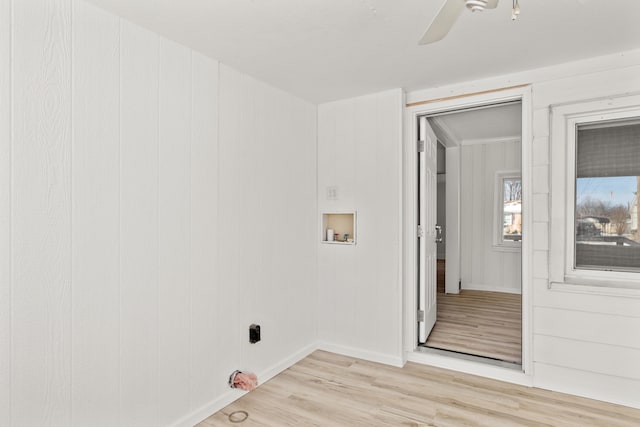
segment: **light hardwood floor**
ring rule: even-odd
[[[520,426],[586,426],[636,427],[640,425],[640,410],[543,390],[525,387],[408,362],[402,369],[320,351],[316,352],[196,426],[198,427],[237,425],[248,426],[416,426],[458,427],[463,426],[509,427]],[[227,419],[230,412],[241,410],[249,412],[248,420],[240,424],[233,424]]]
[[[447,350],[521,364],[521,295],[507,293],[463,290],[459,295],[448,295],[444,293],[444,261],[438,261],[437,321],[426,343],[426,347]]]

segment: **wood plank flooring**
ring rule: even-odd
[[[521,364],[521,295],[508,293],[464,290],[458,295],[448,295],[444,293],[444,261],[438,261],[437,321],[426,343],[426,347],[441,349],[463,353]]]
[[[230,425],[255,426],[424,426],[450,427],[581,426],[637,427],[640,423],[640,410],[543,390],[516,385],[408,362],[402,369],[320,351],[316,351],[311,355],[201,423],[196,427],[226,426]],[[232,423],[227,419],[230,413],[239,410],[248,411],[249,418],[241,424]]]

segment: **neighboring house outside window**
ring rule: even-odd
[[[520,243],[522,239],[522,182],[519,171],[498,171],[496,174],[496,187],[495,196],[496,202],[495,219],[494,246],[501,248],[520,248]]]
[[[640,96],[634,95],[560,105],[551,109],[551,133],[554,161],[551,168],[551,184],[552,188],[549,266],[549,282],[591,286],[640,289],[640,232],[638,227],[640,186]]]
[[[575,254],[574,267],[578,268],[617,271],[640,271],[640,238],[637,231],[637,206],[636,197],[640,188],[640,119],[622,119],[616,120],[581,124],[577,125],[576,134]],[[636,213],[636,226],[632,224],[632,211]]]

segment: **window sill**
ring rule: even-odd
[[[499,252],[505,252],[520,253],[521,251],[521,245],[501,245],[496,244],[492,245],[492,250]]]
[[[567,277],[563,282],[551,281],[548,287],[551,291],[566,292],[573,293],[588,294],[600,296],[607,296],[631,298],[636,298],[640,299],[640,287],[638,282],[632,282],[596,280],[587,278],[575,278]]]

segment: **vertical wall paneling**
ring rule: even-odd
[[[318,183],[317,195],[318,217],[316,221],[320,223],[319,215],[324,209],[328,210],[335,209],[336,202],[327,200],[326,191],[327,187],[336,185],[334,169],[332,159],[335,151],[333,147],[335,143],[335,109],[324,106],[319,106],[317,116],[317,167]],[[333,322],[335,317],[322,314],[325,307],[333,307],[334,294],[326,287],[331,287],[335,280],[337,273],[334,268],[324,268],[325,265],[333,265],[334,251],[325,250],[321,245],[318,250],[317,260],[318,270],[318,287],[317,291],[318,319],[317,331],[319,340],[327,340],[332,336],[334,328]],[[327,231],[319,229],[315,238],[319,240],[321,234]],[[321,228],[321,223],[316,226]]]
[[[274,262],[265,262],[266,268],[271,265],[270,276],[276,288],[268,300],[277,308],[276,324],[283,332],[278,334],[275,349],[290,354],[316,341],[316,316],[317,245],[317,232],[316,225],[318,220],[316,167],[316,108],[279,91],[278,99],[282,100],[284,107],[277,123],[271,125],[271,132],[276,132],[276,140],[281,141],[280,152],[274,165],[266,173],[277,178],[275,191],[265,192],[267,199],[274,199],[274,205],[267,205],[267,209],[277,212],[279,221],[270,222],[277,224],[268,238],[274,250],[270,255]],[[267,106],[271,97],[267,96],[264,101]],[[271,229],[268,221],[262,228]],[[263,304],[262,311],[267,312],[268,306]],[[302,302],[293,306],[290,301]],[[277,296],[289,295],[290,299]],[[268,152],[267,144],[264,152]],[[290,157],[284,153],[292,153]]]
[[[13,1],[13,83],[12,206],[12,413],[14,426],[30,425],[65,426],[70,425],[71,287],[71,224],[70,220],[71,124],[71,4],[69,0]]]
[[[260,221],[248,222],[250,212],[258,212],[261,201],[257,191],[261,184],[252,182],[254,173],[258,176],[261,168],[257,162],[262,141],[255,132],[261,126],[261,118],[256,109],[257,100],[262,94],[262,89],[254,86],[254,80],[248,76],[238,72],[240,78],[234,98],[234,105],[236,113],[233,123],[235,124],[233,137],[221,141],[227,146],[233,144],[237,164],[242,164],[242,168],[236,167],[233,173],[236,184],[237,200],[233,213],[237,231],[234,236],[226,236],[225,241],[234,240],[233,246],[239,255],[234,273],[236,284],[236,302],[244,301],[246,310],[235,310],[227,315],[235,318],[238,328],[232,338],[241,344],[235,362],[237,366],[243,366],[247,369],[248,357],[252,349],[244,332],[253,321],[249,320],[255,311],[262,288],[249,285],[251,283],[260,283],[255,280],[256,270],[260,270],[262,258],[258,251],[262,245],[253,244],[244,237],[256,232]],[[230,179],[232,175],[224,175]],[[230,187],[226,184],[227,192]],[[256,236],[256,242],[260,237]]]
[[[315,176],[315,107],[225,66],[220,66],[219,191],[219,290],[217,306],[220,320],[216,339],[225,345],[225,351],[219,352],[217,361],[222,374],[216,383],[221,383],[233,369],[244,369],[272,374],[310,346],[315,340],[315,321],[309,314],[315,312],[309,301],[315,290],[315,257],[316,235],[308,225],[317,223],[317,214],[314,210],[316,181]],[[262,325],[262,341],[256,345],[248,343],[248,327],[252,322]]]
[[[218,164],[219,176],[219,195],[218,202],[220,207],[218,220],[219,228],[219,274],[220,288],[217,304],[219,320],[227,326],[218,329],[217,339],[225,345],[225,350],[218,355],[218,365],[222,371],[216,382],[223,380],[223,375],[227,375],[235,369],[240,369],[242,343],[245,337],[243,333],[248,326],[239,324],[241,317],[238,311],[241,282],[239,271],[243,262],[247,261],[240,252],[241,236],[240,205],[242,196],[241,191],[244,185],[243,176],[248,170],[239,155],[240,145],[252,142],[243,137],[243,126],[249,126],[243,121],[242,74],[222,64],[220,68],[219,155],[221,160]]]
[[[356,99],[351,99],[319,106],[319,114],[322,118],[323,127],[319,127],[318,149],[320,158],[326,159],[326,163],[318,163],[319,181],[338,187],[338,201],[326,201],[326,187],[318,190],[320,210],[358,211],[357,226],[362,231],[361,215],[365,215],[364,224],[371,213],[362,209],[363,205],[359,204],[365,196],[356,193],[357,162],[356,158],[357,146],[355,137],[360,129],[356,130],[356,118]],[[325,313],[324,319],[320,321],[321,328],[331,332],[324,338],[329,342],[353,346],[360,344],[357,334],[357,314],[354,308],[358,304],[358,254],[367,249],[360,242],[355,246],[336,246],[322,245],[319,249],[319,267],[324,277],[319,284],[320,297],[327,305],[321,305],[320,314]],[[359,102],[361,108],[363,102],[373,102],[370,96]]]
[[[521,287],[520,250],[512,248],[508,250],[495,249],[494,245],[496,196],[496,173],[500,171],[516,171],[521,169],[521,143],[516,141],[481,144],[463,145],[461,149],[461,235],[461,276],[463,289],[473,289],[519,293]]]
[[[381,213],[385,210],[379,210],[377,201],[385,197],[376,197],[379,186],[378,180],[381,175],[378,170],[378,154],[384,143],[376,137],[382,129],[377,113],[378,109],[377,98],[374,102],[369,98],[357,98],[353,104],[353,121],[347,119],[347,123],[351,122],[355,132],[351,137],[354,142],[353,156],[348,159],[350,165],[342,166],[349,170],[355,171],[354,182],[354,197],[359,215],[357,216],[358,246],[355,256],[354,299],[355,308],[354,313],[366,312],[369,307],[377,306],[381,282],[385,279],[381,277],[377,268],[364,268],[370,261],[378,265],[378,248],[384,245],[378,245],[374,243],[389,228],[379,222],[380,218],[373,213]],[[369,316],[357,316],[353,318],[355,329],[353,344],[359,347],[368,343],[378,343],[383,335],[375,328],[371,328],[371,320]],[[343,157],[342,153],[338,153],[338,157]]]
[[[640,300],[632,289],[624,290],[614,284],[594,286],[554,283],[549,281],[549,270],[555,267],[564,268],[564,246],[550,245],[550,235],[564,235],[566,219],[549,211],[550,202],[564,195],[565,173],[562,156],[565,143],[563,135],[555,134],[550,122],[549,107],[590,99],[602,98],[614,103],[618,95],[640,92],[640,49],[526,72],[519,75],[507,75],[445,88],[449,96],[470,92],[470,86],[475,91],[513,85],[513,81],[532,82],[531,94],[524,97],[523,110],[532,114],[531,123],[523,122],[524,135],[532,134],[523,142],[523,178],[533,185],[523,196],[530,195],[531,215],[529,222],[533,227],[527,247],[532,248],[524,264],[513,261],[516,274],[522,274],[526,286],[524,296],[529,298],[530,307],[523,306],[523,313],[531,312],[528,326],[523,331],[524,345],[530,348],[532,382],[534,386],[640,408],[640,381],[637,369],[640,329],[637,321],[640,310]],[[441,88],[408,94],[410,100],[439,98],[442,94]],[[517,157],[505,150],[507,163]],[[532,329],[530,338],[526,329]]]
[[[159,291],[159,356],[158,378],[159,394],[159,425],[167,425],[183,416],[190,408],[189,384],[190,266],[190,157],[192,103],[191,82],[191,51],[170,41],[160,40],[159,93]]]
[[[0,0],[0,425],[10,426],[11,412],[11,259],[11,143],[11,62],[11,0]]]
[[[73,322],[72,349],[73,371],[72,380],[73,426],[119,426],[119,300],[120,296],[119,241],[120,212],[119,193],[119,19],[83,1],[73,0],[73,82],[72,219],[72,267],[72,318]]]
[[[564,252],[551,245],[548,235],[533,234],[533,275],[544,279],[534,281],[535,306],[533,320],[533,360],[535,372],[535,385],[640,408],[640,379],[637,368],[640,331],[637,320],[640,309],[640,299],[600,294],[597,287],[592,287],[589,292],[575,291],[564,292],[548,287],[549,260],[563,260]],[[550,128],[549,106],[584,99],[591,99],[623,93],[633,93],[640,90],[640,61],[636,60],[636,65],[592,73],[586,67],[581,74],[569,78],[544,81],[534,85],[533,96],[536,108],[533,113],[535,143],[543,155],[536,156],[537,166],[532,169],[534,214],[535,225],[556,235],[564,233],[564,218],[551,215],[547,200],[556,200],[558,195],[564,194],[564,166],[556,155],[564,149],[565,141]],[[605,325],[616,325],[609,329]]]
[[[315,166],[313,132],[315,125],[309,118],[314,116],[314,109],[281,91],[246,76],[241,79],[241,123],[245,123],[235,135],[240,143],[238,158],[242,165],[242,188],[238,211],[240,221],[238,237],[240,255],[239,281],[240,285],[239,304],[245,309],[239,310],[241,329],[238,334],[242,344],[240,365],[259,372],[270,369],[275,361],[296,352],[314,339],[314,310],[310,290],[314,289],[315,255],[316,240],[313,228],[308,226],[317,222],[315,206]],[[252,323],[259,323],[263,331],[263,340],[257,344],[249,344],[246,328]],[[299,301],[303,303],[293,305],[290,301]],[[255,212],[262,213],[256,217]]]
[[[228,300],[222,301],[219,297],[219,287],[224,286],[231,287],[235,284],[221,282],[218,277],[217,258],[217,248],[219,244],[218,221],[218,63],[197,53],[192,53],[192,111],[190,197],[190,241],[191,255],[190,276],[191,306],[190,385],[192,410],[196,410],[222,394],[226,383],[226,367],[221,365],[219,358],[228,353],[228,342],[222,339],[221,331],[229,328],[230,320],[219,315],[221,308],[232,306],[233,302]]]
[[[121,166],[120,185],[121,227],[120,231],[121,277],[121,320],[120,324],[121,344],[121,399],[122,421],[123,425],[150,426],[158,425],[158,238],[158,116],[158,63],[159,37],[124,21],[121,27],[121,112]]]
[[[217,62],[108,13],[82,0],[0,0],[0,426],[147,426],[192,425],[239,394],[228,390],[227,377],[234,368],[252,370],[265,380],[291,365],[315,346],[317,271],[316,199],[317,107],[236,71]],[[247,328],[252,321],[263,324],[263,342],[249,345]]]
[[[375,235],[386,244],[377,245],[376,265],[387,265],[387,268],[381,269],[378,276],[378,288],[376,306],[381,307],[391,301],[395,303],[388,308],[388,320],[379,325],[378,329],[385,338],[375,350],[382,353],[394,349],[393,354],[402,353],[402,289],[400,267],[402,258],[401,240],[402,228],[401,217],[402,159],[403,94],[402,90],[380,93],[376,116],[376,122],[382,125],[378,129],[379,144],[376,153],[376,170],[372,171],[376,180],[376,190],[371,194],[377,212],[384,213],[377,219]],[[386,196],[377,197],[378,192]]]
[[[335,179],[339,184],[339,194],[340,204],[344,210],[355,210],[366,217],[371,213],[362,211],[364,195],[356,193],[356,178],[358,173],[356,161],[357,145],[361,141],[355,139],[360,129],[355,127],[359,124],[355,121],[356,107],[356,100],[351,99],[339,104],[336,119],[336,132],[335,151],[332,160],[335,164]],[[357,301],[360,297],[357,278],[360,268],[364,266],[361,259],[356,258],[366,248],[359,241],[359,246],[348,247],[339,247],[340,252],[334,253],[334,265],[339,278],[333,285],[334,289],[333,295],[337,317],[335,326],[341,335],[341,341],[347,343],[356,348],[362,348],[357,332],[357,325],[358,314],[354,308],[363,308]],[[360,227],[360,221],[355,226]],[[373,102],[369,96],[369,102]]]
[[[319,334],[328,349],[388,363],[399,364],[401,356],[400,336],[401,316],[401,296],[399,278],[400,246],[400,169],[402,110],[400,89],[321,105],[318,112],[318,211],[357,210],[357,245],[345,246],[318,244],[318,290]],[[326,200],[326,186],[338,186],[338,200]]]

